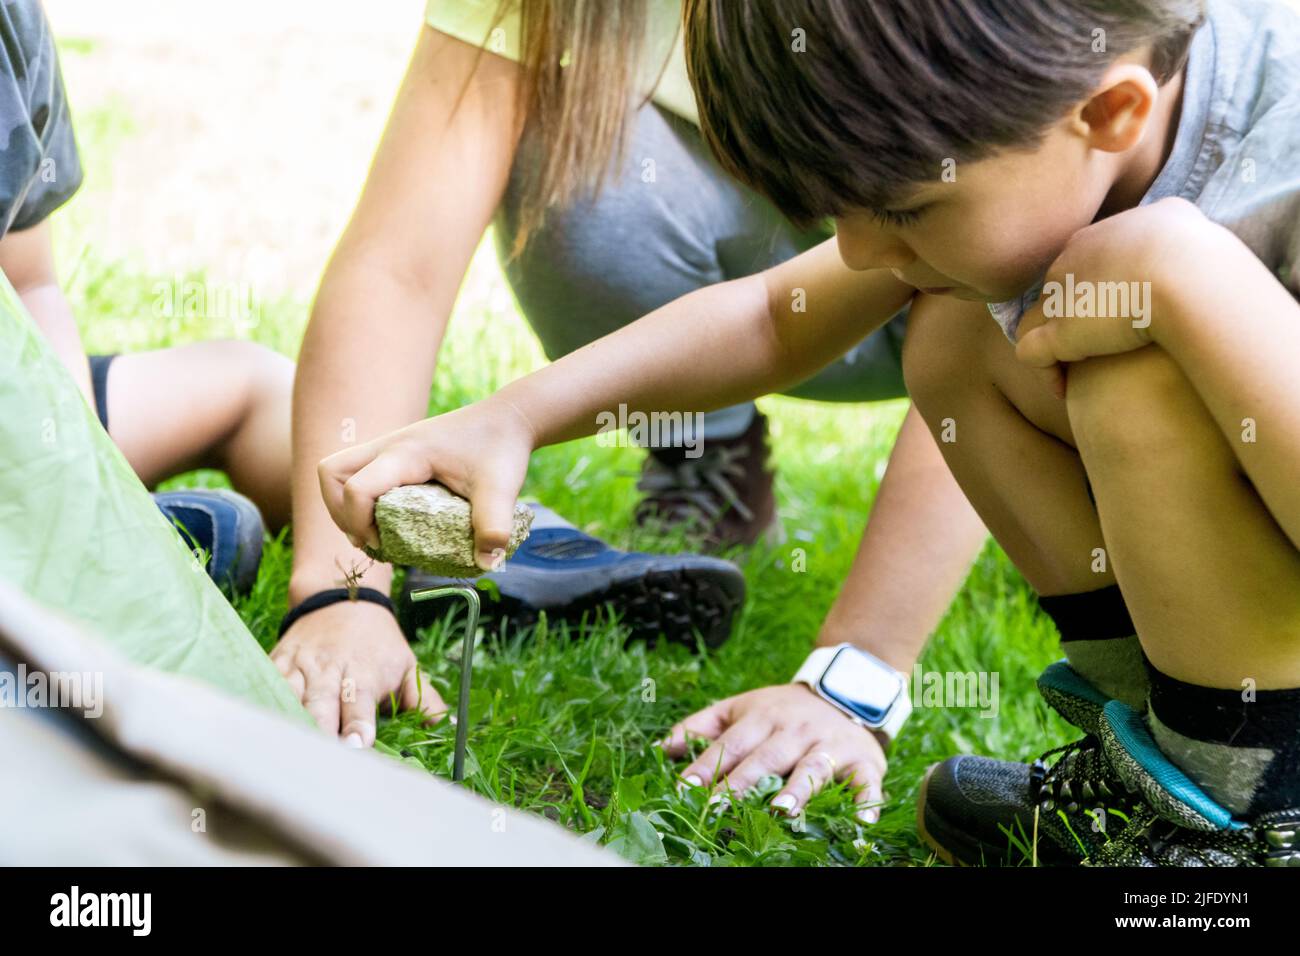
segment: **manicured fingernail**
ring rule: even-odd
[[[878,822],[880,814],[879,808],[865,808],[857,812],[856,817],[859,821],[865,824],[873,824]]]
[[[360,734],[355,732],[348,735],[345,739],[345,745],[351,748],[358,749],[364,749],[364,741]]]
[[[676,793],[680,795],[684,794],[689,788],[702,786],[703,782],[698,776],[691,774],[679,780],[676,785]]]
[[[499,570],[505,560],[505,550],[501,548],[497,548],[489,552],[479,552],[476,556],[476,561],[478,565],[483,571],[490,572]]]
[[[775,808],[779,809],[788,814],[792,811],[795,803],[795,798],[790,794],[782,794],[771,800],[771,806]]]

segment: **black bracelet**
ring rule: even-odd
[[[340,588],[324,590],[310,596],[289,610],[281,622],[278,636],[282,638],[286,631],[303,616],[324,607],[345,601],[364,601],[382,606],[395,615],[395,609],[389,597],[378,590],[366,587],[361,587],[356,589]]]

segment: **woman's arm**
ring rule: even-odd
[[[293,501],[295,550],[289,600],[295,603],[320,590],[338,586],[344,570],[365,569],[361,583],[387,592],[392,569],[372,564],[335,526],[321,502],[315,468],[324,457],[424,417],[439,346],[465,270],[501,199],[511,169],[522,119],[516,108],[517,64],[424,27],[357,207],[324,274],[300,355],[293,404]],[[272,656],[324,729],[370,744],[374,736],[374,701],[398,689],[408,707],[418,698],[430,714],[442,708],[432,689],[420,690],[413,657],[392,616],[372,605],[345,601],[305,616],[288,631]]]
[[[321,459],[353,442],[364,442],[425,416],[437,354],[454,300],[469,262],[502,196],[513,161],[519,126],[515,112],[516,64],[424,27],[357,208],[325,272],[302,347],[294,396],[294,503],[295,563],[291,593],[295,601],[332,584],[339,575],[337,565],[368,564],[331,522],[320,500],[315,466]],[[390,570],[373,568],[368,577],[383,584]]]

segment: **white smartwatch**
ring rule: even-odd
[[[793,678],[793,682],[806,684],[817,694],[857,723],[871,730],[882,732],[892,741],[910,714],[913,706],[907,691],[907,677],[873,655],[847,642],[836,646],[816,648],[809,656]]]

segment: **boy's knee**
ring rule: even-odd
[[[1158,346],[1148,346],[1132,352],[1090,359],[1069,366],[1066,405],[1077,448],[1089,469],[1115,464],[1135,464],[1149,469],[1156,460],[1190,451],[1200,401],[1178,365]]]
[[[251,346],[250,364],[256,370],[258,383],[262,390],[274,393],[291,391],[295,373],[295,364],[291,359],[268,347],[255,343],[244,343]]]
[[[269,407],[290,404],[295,367],[293,361],[266,346],[245,340],[223,339],[199,343],[196,348],[201,349],[208,376],[215,382],[220,382],[222,392],[233,414],[243,420]]]
[[[270,348],[258,343],[242,340],[222,340],[209,343],[212,347],[219,349],[224,362],[229,365],[233,378],[242,377],[250,397],[277,393],[292,387],[295,367],[293,361]]]

